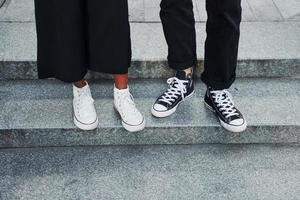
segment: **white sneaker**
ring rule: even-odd
[[[122,120],[122,124],[125,129],[130,132],[135,132],[143,130],[145,127],[145,120],[143,116],[138,109],[137,109],[132,96],[130,93],[128,88],[120,90],[115,87],[114,88],[114,106],[115,108],[118,112]]]
[[[88,84],[82,88],[79,88],[74,85],[73,86],[73,95],[74,97],[73,102],[73,106],[74,118],[73,116],[74,123],[79,129],[86,130],[93,130],[97,128],[99,123],[96,111],[94,104],[94,101],[91,94],[90,89]]]

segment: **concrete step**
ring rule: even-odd
[[[300,193],[300,147],[295,145],[291,146],[267,145],[178,145],[174,146],[123,146],[60,148],[0,149],[0,196],[2,200],[22,199],[27,200],[53,199],[58,200],[91,199],[154,200],[177,200],[181,199],[190,200],[200,199],[205,200],[240,200],[280,200],[285,199],[298,200]]]
[[[300,77],[300,33],[300,22],[250,22],[242,24],[242,32],[237,73],[238,77]],[[36,48],[35,23],[12,23],[0,22],[0,45],[0,80],[11,79],[37,79],[36,64]],[[166,67],[167,48],[163,34],[161,24],[157,23],[132,23],[133,59],[133,65],[130,71],[131,78],[167,78],[174,73]],[[205,37],[205,23],[197,23],[198,41],[198,58],[200,62],[196,73],[199,78],[203,68],[203,59],[204,51],[203,49]],[[103,74],[90,73],[87,77],[93,79],[106,78],[111,77]]]
[[[0,147],[23,147],[56,146],[108,145],[131,145],[166,144],[199,144],[216,143],[227,144],[232,143],[236,144],[255,143],[300,143],[300,80],[278,78],[270,79],[254,78],[250,79],[238,79],[231,90],[239,108],[246,116],[249,126],[248,130],[239,134],[230,133],[221,128],[215,116],[204,107],[203,97],[205,90],[203,83],[197,82],[195,96],[179,107],[178,113],[166,119],[158,119],[151,116],[150,109],[156,99],[166,88],[165,80],[132,80],[130,86],[138,106],[145,115],[147,124],[145,130],[136,134],[126,132],[121,126],[118,114],[113,110],[112,93],[112,81],[106,81],[91,83],[94,98],[100,122],[98,129],[87,133],[77,129],[72,122],[72,102],[71,85],[52,80],[42,81],[38,80],[28,81],[6,81],[0,82]]]

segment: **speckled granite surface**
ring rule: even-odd
[[[204,86],[201,82],[197,82],[195,96],[180,106],[177,113],[166,119],[157,119],[151,116],[150,109],[156,98],[166,88],[166,83],[162,80],[133,80],[130,85],[132,92],[139,107],[146,117],[147,127],[143,132],[136,134],[130,134],[121,127],[118,115],[114,112],[112,104],[112,81],[104,81],[90,84],[93,92],[100,121],[99,129],[91,132],[84,132],[76,129],[72,122],[72,102],[71,85],[52,80],[44,81],[40,80],[32,81],[17,81],[1,82],[0,87],[1,104],[0,117],[0,147],[60,146],[85,145],[119,145],[142,144],[187,144],[210,143],[300,143],[300,80],[275,78],[277,79],[239,79],[231,89],[232,93],[239,108],[245,114],[250,128],[246,132],[238,134],[229,133],[220,127],[218,122],[214,115],[206,109],[203,103]]]
[[[96,199],[149,200],[194,200],[198,199],[207,200],[262,200],[280,200],[284,199],[297,200],[300,194],[300,150],[299,146],[241,145],[183,145],[174,146],[150,146],[102,147],[51,148],[17,149],[0,149],[0,194],[1,200],[10,200],[14,199],[33,200],[49,199],[54,200],[72,200],[77,199],[92,200]]]

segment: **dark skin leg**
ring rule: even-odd
[[[83,79],[75,82],[74,81],[74,85],[78,88],[82,88],[86,85],[86,81]]]
[[[123,89],[127,89],[128,83],[128,74],[116,74],[114,75],[113,75],[115,82],[115,87],[120,90]]]
[[[126,89],[128,84],[128,74],[115,74],[117,75],[113,75],[115,81],[115,85],[117,89]],[[83,79],[75,82],[74,81],[74,85],[79,88],[83,88],[86,84],[86,81]]]
[[[117,74],[113,75],[115,81],[115,85],[117,89],[126,89],[128,85],[128,74]],[[193,69],[192,71],[192,67],[190,67],[184,70],[187,74],[192,73]]]
[[[115,85],[117,89],[126,89],[128,85],[128,74],[117,74],[113,75],[115,81]],[[81,80],[74,82],[74,85],[79,88],[82,88],[86,85],[86,81],[84,80]],[[188,68],[184,70],[187,74],[192,73],[192,67]]]

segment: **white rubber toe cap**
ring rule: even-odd
[[[244,120],[242,119],[237,119],[232,121],[231,120],[230,125],[239,126],[243,125],[244,124]]]
[[[152,107],[157,111],[162,111],[160,112],[164,111],[167,111],[167,108],[164,106],[160,104],[156,104]]]
[[[221,125],[227,130],[232,132],[237,133],[245,131],[247,127],[247,123],[246,121],[242,119],[238,119],[238,120],[231,121],[233,122],[230,124],[224,123],[221,119],[220,121]]]

